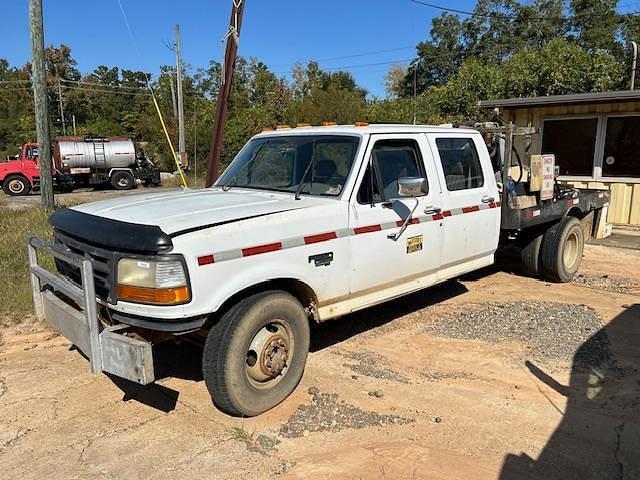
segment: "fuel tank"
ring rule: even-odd
[[[135,168],[136,161],[135,157],[136,153],[133,141],[125,137],[84,138],[80,137],[58,137],[54,146],[54,159],[57,169],[65,173],[84,173],[107,172],[112,168]]]

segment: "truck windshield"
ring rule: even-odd
[[[313,136],[287,135],[289,136],[268,137],[251,140],[238,154],[216,184],[227,188],[236,187],[319,195],[337,196],[341,193],[352,167],[359,142],[359,137],[348,136],[317,135]]]

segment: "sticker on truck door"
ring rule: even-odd
[[[423,237],[424,236],[420,235],[418,236],[408,237],[407,240],[407,254],[412,253],[419,251],[421,251],[423,246]]]

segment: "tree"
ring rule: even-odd
[[[403,83],[408,73],[407,66],[396,64],[391,66],[385,77],[385,89],[387,97],[390,98],[395,99],[401,96]]]

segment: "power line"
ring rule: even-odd
[[[86,91],[100,93],[106,93],[124,95],[130,96],[131,95],[136,95],[151,96],[151,94],[141,89],[137,92],[126,92],[114,90],[110,90],[105,88],[92,88],[81,86],[62,85],[63,88],[68,89],[82,91]]]
[[[552,16],[540,17],[536,16],[532,17],[524,16],[520,18],[516,16],[497,13],[480,13],[451,8],[419,0],[408,0],[409,2],[447,12],[455,13],[472,17],[481,18],[509,20],[543,21],[555,20],[567,22],[579,17],[588,16],[598,16],[601,14],[593,10],[586,12],[581,12],[571,16]],[[628,12],[624,15],[632,15],[639,12]]]
[[[407,46],[394,48],[390,49],[367,52],[336,57],[315,60],[310,58],[308,61],[315,61],[319,63],[323,62],[339,60],[353,58],[376,55],[384,53],[388,53],[411,49],[415,49],[415,45],[411,46]],[[294,66],[297,62],[292,63],[271,65],[270,68],[290,67]]]
[[[403,59],[390,61],[371,63],[365,64],[351,65],[339,66],[335,67],[321,68],[322,71],[336,71],[347,70],[366,67],[375,66],[396,64],[414,61],[413,57],[409,59]],[[287,71],[281,71],[277,72],[272,72],[277,75],[280,74],[290,73]]]

